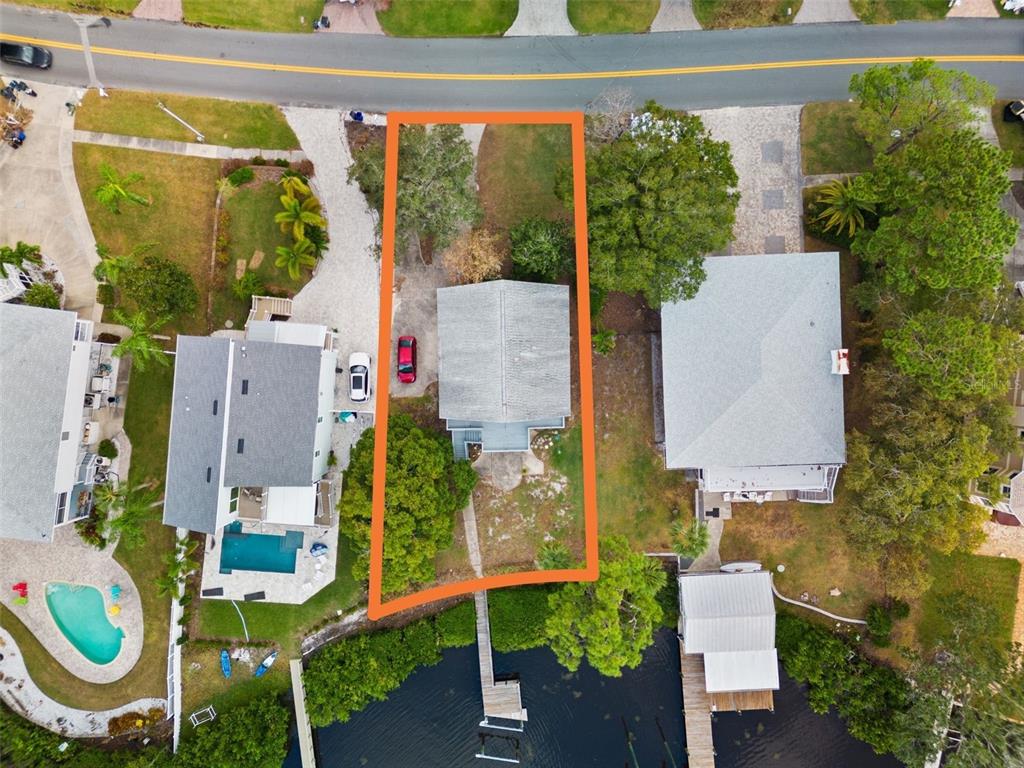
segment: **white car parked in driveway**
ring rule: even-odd
[[[370,385],[370,370],[371,360],[368,353],[356,352],[351,354],[349,358],[350,398],[353,402],[366,402],[369,398],[371,392]]]

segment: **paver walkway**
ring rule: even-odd
[[[108,720],[128,712],[144,712],[154,708],[166,709],[167,700],[158,698],[139,699],[117,708],[108,710],[90,711],[68,707],[55,701],[44,694],[29,676],[19,649],[13,637],[5,630],[0,627],[0,653],[4,654],[0,662],[0,697],[7,706],[27,719],[50,730],[72,738],[99,737],[108,735]]]
[[[183,21],[183,0],[141,0],[131,14],[134,18],[176,22]]]
[[[511,27],[505,32],[505,36],[574,36],[578,34],[569,21],[567,11],[567,0],[520,0],[517,15]]]
[[[692,562],[687,570],[694,571],[717,571],[721,565],[721,559],[719,550],[721,538],[724,531],[725,521],[718,518],[711,518],[706,521],[709,533],[709,546],[701,556]]]
[[[355,4],[327,0],[322,15],[327,17],[331,23],[329,28],[318,30],[322,33],[332,33],[384,35],[376,14],[374,0],[361,0]]]
[[[693,30],[700,30],[701,27],[693,12],[692,5],[692,0],[662,0],[658,11],[650,27],[650,32],[659,32]]]
[[[991,522],[985,522],[984,527],[986,539],[976,551],[977,554],[991,556],[1016,558],[1022,564],[1022,576],[1019,580],[1012,638],[1014,642],[1024,644],[1024,527],[1018,526],[1004,526]]]
[[[813,23],[842,22],[859,21],[858,16],[854,12],[848,0],[804,0],[794,19],[794,24]]]
[[[42,83],[29,83],[39,94],[37,98],[25,97],[24,105],[33,111],[33,119],[26,129],[27,138],[21,149],[15,150],[5,144],[0,146],[0,244],[13,244],[19,240],[40,245],[43,253],[56,264],[63,275],[65,287],[65,309],[78,312],[83,319],[99,320],[100,311],[95,301],[97,283],[91,272],[99,260],[95,253],[95,242],[81,199],[75,175],[72,154],[73,117],[68,114],[64,104],[79,99],[75,89]]]
[[[236,148],[213,144],[164,140],[98,132],[74,130],[72,139],[76,142],[94,144],[131,149],[183,155],[193,157],[224,160],[233,159],[247,159],[258,156],[271,160],[285,159],[293,163],[307,158],[303,150],[275,150],[256,148]]]
[[[946,14],[947,18],[998,18],[999,14],[994,4],[993,0],[961,0],[958,4],[952,7]]]

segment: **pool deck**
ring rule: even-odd
[[[71,523],[55,529],[51,544],[0,539],[0,560],[3,564],[4,583],[0,584],[0,602],[14,614],[33,634],[50,654],[69,672],[87,682],[101,684],[113,682],[125,676],[135,665],[141,654],[143,642],[143,620],[141,602],[135,585],[127,571],[113,558],[114,546],[109,546],[101,551],[83,542]],[[110,608],[110,587],[117,583],[121,588],[121,613],[117,616],[106,615],[111,624],[122,628],[124,635],[120,652],[112,662],[102,666],[90,662],[65,638],[52,618],[46,603],[45,585],[49,582],[65,582],[96,587],[103,595],[105,608]],[[17,595],[10,586],[21,581],[27,582],[29,601],[25,606],[14,605]]]
[[[242,533],[282,535],[288,531],[302,531],[304,535],[303,546],[296,552],[296,568],[294,573],[283,573],[241,570],[236,569],[228,574],[220,573],[220,559],[223,542],[223,530],[215,535],[207,535],[202,572],[201,595],[203,599],[219,599],[244,601],[246,595],[265,593],[260,602],[294,604],[304,603],[334,580],[337,562],[338,527],[280,525],[242,519]],[[314,558],[308,552],[314,542],[322,542],[329,548],[325,556]],[[221,590],[221,594],[207,594],[211,590]]]

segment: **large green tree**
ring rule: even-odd
[[[198,304],[198,293],[191,274],[175,262],[160,256],[150,254],[128,269],[120,278],[122,292],[129,299],[135,303],[138,308],[152,316],[161,317],[167,316],[174,317],[191,312]]]
[[[602,675],[620,677],[624,668],[635,668],[641,663],[643,650],[653,643],[653,632],[662,619],[662,610],[657,597],[667,578],[658,561],[632,550],[624,537],[604,537],[600,543],[600,574],[596,582],[568,582],[549,596],[550,614],[546,622],[545,631],[550,645],[560,663],[574,672],[584,658]]]
[[[290,713],[272,697],[264,696],[242,706],[229,709],[213,722],[197,727],[189,737],[183,740],[173,764],[177,768],[237,768],[242,765],[251,768],[279,768],[286,756]]]
[[[396,237],[400,247],[406,245],[411,237],[431,238],[436,249],[445,248],[465,225],[475,224],[481,215],[473,183],[474,160],[472,150],[459,125],[433,125],[428,129],[421,125],[405,125],[399,132],[399,145],[396,224]],[[375,142],[356,152],[353,165],[349,168],[349,178],[356,181],[378,213],[383,211],[384,189],[384,146]]]
[[[433,581],[436,577],[434,559],[438,551],[452,544],[454,516],[464,507],[478,477],[467,461],[454,461],[450,440],[445,436],[421,429],[406,414],[393,414],[388,419],[382,591],[386,594],[398,593],[414,585]],[[373,462],[375,429],[365,431],[352,451],[339,504],[340,530],[355,544],[358,554],[352,568],[357,579],[366,579],[368,571],[374,471]]]
[[[987,111],[995,95],[994,87],[964,72],[939,68],[933,60],[918,59],[908,64],[871,66],[864,73],[851,76],[850,90],[859,106],[855,124],[858,130],[878,152],[892,152],[907,143],[957,129],[975,119],[971,109],[979,108]]]
[[[731,240],[739,194],[737,190],[738,179],[727,143],[713,140],[698,116],[677,113],[650,102],[615,141],[596,146],[587,164],[587,201],[591,283],[596,289],[643,293],[651,306],[694,296],[704,279],[703,260],[705,254],[724,248]],[[571,185],[561,183],[559,192],[567,204],[571,198]]]
[[[1013,371],[1024,364],[1020,335],[1012,330],[969,317],[946,315],[933,310],[925,310],[909,317],[903,324],[887,333],[883,343],[892,355],[896,368],[909,377],[930,395],[940,400],[951,400],[967,397],[993,398],[1005,394]]]

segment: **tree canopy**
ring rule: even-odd
[[[661,622],[662,610],[657,597],[667,578],[659,562],[631,549],[625,537],[604,537],[600,543],[600,574],[596,582],[567,582],[549,596],[550,613],[545,624],[545,634],[559,662],[572,671],[577,670],[584,658],[602,675],[620,677],[624,668],[634,668],[640,664],[643,650],[653,643],[653,631]]]
[[[286,756],[290,713],[273,698],[263,697],[243,706],[230,709],[211,723],[196,729],[189,738],[183,740],[173,763],[176,768],[236,768],[241,765],[250,768],[279,768]]]
[[[191,312],[198,304],[198,294],[191,274],[175,262],[163,257],[151,254],[130,267],[120,278],[121,289],[124,295],[136,304],[138,308],[155,317],[174,317]]]
[[[439,550],[451,545],[455,514],[464,507],[476,482],[477,475],[468,462],[454,460],[450,441],[444,436],[421,429],[406,414],[393,414],[388,418],[387,452],[386,507],[382,589],[385,594],[397,593],[413,585],[435,580],[434,558]],[[340,529],[355,545],[359,555],[353,565],[353,573],[357,579],[366,579],[368,572],[373,483],[373,461],[375,429],[365,431],[352,451],[339,503]]]
[[[550,220],[533,217],[524,220],[510,229],[509,235],[514,276],[520,279],[553,282],[568,274],[574,274],[575,270],[572,235],[568,224],[562,220]]]
[[[591,285],[597,289],[643,293],[650,306],[695,295],[704,278],[703,255],[724,248],[731,239],[739,195],[728,143],[713,140],[698,116],[676,113],[649,101],[627,130],[610,143],[597,145],[587,163],[587,194]],[[558,191],[567,202],[571,189],[563,182]]]

